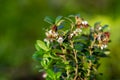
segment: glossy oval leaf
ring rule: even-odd
[[[58,16],[57,18],[56,16],[55,24],[59,24],[58,23],[62,18],[64,16]]]
[[[57,72],[56,74],[56,78],[59,79],[60,79],[60,77],[62,73],[61,72]]]
[[[45,72],[47,72],[47,74],[51,79],[55,79],[55,73],[50,69],[49,69]]]
[[[53,23],[54,25],[54,20],[51,18],[47,16],[44,18],[45,23],[46,22],[47,22],[52,25]]]
[[[46,51],[49,51],[49,48],[47,47],[43,41],[39,40],[37,40],[37,45],[42,49]]]

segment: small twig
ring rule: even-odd
[[[90,76],[92,66],[92,62],[93,61],[89,60],[88,71],[87,76]],[[95,42],[95,37],[90,46],[89,52],[90,54],[91,57],[93,52],[92,49],[93,47]]]
[[[70,72],[67,68],[66,75],[67,73],[67,78],[71,77],[70,76],[69,72]],[[65,55],[60,56],[62,57],[65,62],[68,60],[66,58]],[[61,47],[62,52],[65,53],[67,52]]]
[[[74,52],[76,65],[75,74],[74,80],[76,80],[78,75],[78,63],[77,54],[76,50],[73,50]]]
[[[78,62],[77,55],[77,51],[74,49],[73,49],[74,57],[76,66],[75,71],[75,75],[74,80],[76,80],[78,76]],[[73,48],[75,47],[74,46],[72,41],[70,41],[72,49]]]

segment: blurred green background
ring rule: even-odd
[[[93,26],[93,23],[97,21],[101,21],[103,25],[104,24],[109,24],[111,32],[111,35],[112,43],[110,43],[110,47],[111,51],[110,57],[106,59],[102,59],[101,62],[102,64],[99,70],[99,71],[104,73],[104,75],[99,79],[102,80],[120,80],[120,29],[120,25],[119,27],[120,21],[120,15],[119,17],[120,11],[120,0],[0,0],[0,80],[43,80],[39,77],[41,77],[41,73],[38,73],[36,68],[35,70],[35,66],[36,64],[35,62],[32,58],[32,56],[35,50],[34,45],[37,39],[43,39],[45,35],[44,34],[45,28],[49,27],[46,24],[43,20],[45,16],[51,16],[55,17],[60,15],[67,16],[71,14],[79,14],[85,19]]]

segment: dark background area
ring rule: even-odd
[[[119,17],[120,11],[120,0],[0,0],[0,80],[43,80],[41,79],[40,78],[42,73],[39,73],[35,67],[36,63],[32,58],[32,56],[35,51],[34,45],[36,41],[36,40],[41,39],[43,41],[45,28],[50,27],[43,21],[45,16],[51,16],[55,17],[60,15],[67,16],[71,14],[80,14],[84,19],[88,21],[92,27],[94,22],[101,21],[103,25],[104,24],[108,24],[110,27],[112,43],[110,43],[109,48],[111,49],[111,53],[109,58],[100,60],[102,64],[101,66],[99,70],[99,71],[104,73],[104,75],[99,79],[102,80],[120,80],[120,62],[119,64],[120,58],[120,25],[120,15]]]

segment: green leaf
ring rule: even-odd
[[[67,17],[73,17],[77,16],[80,17],[80,14],[76,14],[74,15],[70,15]]]
[[[96,26],[101,24],[101,22],[96,22],[94,25],[94,27],[98,27]]]
[[[38,69],[38,72],[45,72],[45,71],[41,65],[37,65],[36,64],[35,69]]]
[[[45,69],[46,65],[45,65],[43,60],[40,61],[42,62],[40,62],[42,67],[44,67]]]
[[[61,58],[55,55],[57,54],[53,53],[51,53],[49,54],[50,58],[54,59],[58,59],[57,60]]]
[[[44,21],[48,22],[50,24],[54,24],[54,20],[47,16],[44,18]]]
[[[51,56],[49,54],[45,54],[44,53],[43,58],[47,58]]]
[[[35,47],[37,51],[41,51],[41,48],[37,45],[39,44],[35,44]]]
[[[63,16],[58,16],[55,21],[56,26],[60,20],[61,20]]]
[[[60,20],[57,24],[56,22],[56,26],[60,26],[63,21],[64,23],[64,20]]]
[[[102,30],[104,30],[108,28],[108,25],[104,25],[102,28]]]
[[[46,80],[54,80],[49,77],[46,77]]]
[[[42,69],[39,69],[38,72],[44,72],[46,70]]]
[[[72,19],[67,17],[65,17],[65,19],[72,23],[74,23]],[[74,15],[74,17],[75,17],[75,16]]]
[[[80,17],[80,14],[79,14],[74,15]]]
[[[69,63],[69,61],[64,61],[64,64],[68,65]]]
[[[62,73],[61,72],[57,72],[56,75],[57,79],[60,79],[60,77]]]
[[[49,48],[47,47],[43,41],[39,40],[37,40],[37,45],[42,49],[46,51],[49,51]]]
[[[53,53],[51,52],[52,53],[49,52],[45,54],[44,53],[43,58],[48,58],[48,57],[52,59],[58,59],[60,58],[56,56],[54,52]]]
[[[39,61],[40,60],[41,60],[44,53],[42,50],[41,51],[37,51],[33,54],[32,58]]]
[[[50,78],[54,80],[55,79],[55,75],[53,71],[49,69],[45,72],[47,72],[47,76],[51,77]]]
[[[67,17],[75,17],[75,15],[70,15]]]
[[[95,60],[95,56],[86,56],[88,60],[92,60],[91,61]]]
[[[104,54],[109,55],[110,54],[110,50],[109,49],[105,49],[104,52]]]
[[[61,26],[58,26],[57,30],[58,28],[58,30],[64,28],[64,26],[63,25],[59,25]]]
[[[69,65],[67,65],[65,69],[68,70],[70,70],[72,67]]]
[[[47,69],[51,62],[51,60],[47,58],[43,58],[43,60],[41,60],[41,64],[43,68],[44,67],[46,69]]]
[[[79,51],[81,51],[83,49],[84,45],[81,43],[76,43],[75,45],[74,43],[74,48]]]

